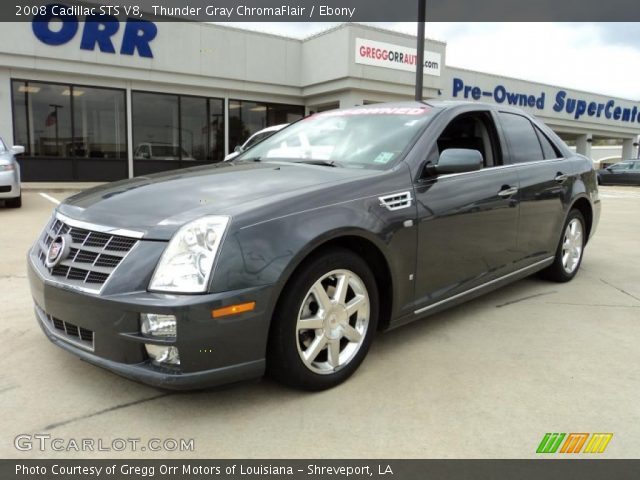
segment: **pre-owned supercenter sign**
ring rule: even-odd
[[[565,90],[561,89],[556,91],[554,95],[550,95],[553,99],[552,110],[557,113],[571,116],[575,121],[586,117],[597,118],[628,123],[640,123],[640,108],[636,105],[623,107],[613,99],[609,99],[597,101],[579,96],[574,96]],[[460,78],[453,78],[452,89],[452,97],[457,99],[492,100],[499,104],[533,108],[540,110],[546,109],[548,94],[544,91],[534,94],[521,92],[510,89],[501,84],[495,85],[490,88],[483,88],[477,85],[469,84]]]
[[[360,38],[356,38],[355,47],[355,62],[361,64],[406,71],[415,72],[417,63],[417,50],[413,48],[364,39]],[[424,55],[424,74],[439,76],[441,75],[441,54],[425,50]]]

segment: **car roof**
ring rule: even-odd
[[[449,109],[468,109],[477,110],[479,109],[497,111],[497,110],[515,113],[523,114],[530,117],[531,115],[521,109],[515,107],[504,105],[496,105],[490,103],[466,100],[447,100],[427,99],[423,101],[408,101],[384,103],[376,103],[359,106],[347,107],[348,110],[355,109],[380,108],[384,107],[391,108],[418,108],[426,106],[444,110]]]

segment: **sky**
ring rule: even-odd
[[[640,24],[636,23],[426,23],[426,37],[447,42],[447,65],[512,77],[640,101]],[[302,38],[332,27],[335,23],[291,23],[238,23],[234,26]],[[371,25],[416,35],[417,23],[376,23]]]

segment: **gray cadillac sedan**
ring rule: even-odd
[[[575,154],[545,125],[517,109],[474,103],[440,102],[369,105],[315,114],[294,123],[229,162],[131,179],[88,190],[61,203],[28,254],[29,278],[38,321],[49,340],[85,360],[135,380],[171,389],[200,388],[260,377],[265,371],[286,384],[313,391],[333,387],[348,378],[363,361],[376,331],[394,328],[437,312],[539,271],[553,281],[568,282],[578,271],[587,242],[596,229],[600,211],[596,175],[588,158]]]

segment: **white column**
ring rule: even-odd
[[[224,101],[224,156],[226,157],[229,153],[229,100],[228,96],[225,96]]]
[[[13,130],[12,110],[11,87],[9,69],[0,69],[0,84],[4,86],[0,91],[0,136],[4,141],[8,147],[12,147],[14,143]],[[26,149],[29,146],[24,145]]]
[[[633,153],[634,148],[633,146],[634,140],[632,139],[625,139],[623,140],[622,151],[622,160],[625,160],[630,159],[635,157],[634,152]]]
[[[591,158],[591,140],[592,136],[589,134],[584,134],[586,135],[581,135],[577,137],[576,144],[576,149],[577,153],[584,155]]]
[[[127,148],[128,152],[127,156],[128,166],[128,177],[131,178],[134,176],[134,170],[133,157],[134,153],[133,142],[132,99],[131,88],[129,84],[126,90],[126,98],[127,132]]]

